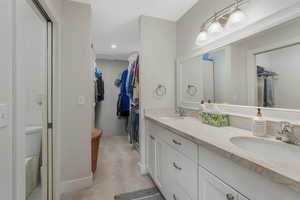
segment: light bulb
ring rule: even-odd
[[[198,45],[202,44],[200,43],[203,42],[208,39],[208,35],[206,31],[204,30],[202,30],[198,35],[196,40],[196,44]]]
[[[237,26],[241,24],[245,21],[246,17],[245,13],[243,12],[238,8],[230,15],[230,16],[228,20],[227,26],[232,27]]]
[[[223,30],[223,28],[221,24],[217,21],[215,21],[209,26],[208,31],[208,33],[212,35],[216,35],[220,34]]]

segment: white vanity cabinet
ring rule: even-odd
[[[147,150],[148,148],[147,157],[147,164],[149,173],[167,200],[198,200],[198,190],[197,186],[198,181],[197,176],[198,176],[197,161],[197,145],[193,144],[189,145],[190,142],[178,136],[174,137],[170,134],[174,134],[163,128],[156,126],[151,123],[148,123]],[[185,153],[193,151],[192,155],[195,159],[193,162]]]
[[[182,137],[166,128],[148,120],[147,123],[147,166],[149,173],[167,200],[263,200],[300,200],[299,193],[260,174],[238,163],[231,159],[230,155],[224,155],[224,152],[213,149],[209,146],[203,145],[198,145],[187,139]]]

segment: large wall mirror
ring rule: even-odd
[[[185,107],[198,108],[201,101],[223,104],[228,104],[265,107],[273,108],[300,109],[300,93],[298,89],[300,85],[300,17],[293,20],[233,43],[228,45],[203,54],[178,61],[177,70],[177,100],[178,106]]]

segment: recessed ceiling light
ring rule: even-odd
[[[117,47],[117,45],[113,44],[111,46],[112,49],[116,49]]]

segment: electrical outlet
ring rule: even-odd
[[[85,97],[83,96],[78,96],[78,104],[80,105],[84,105],[85,103]]]
[[[0,128],[4,128],[8,126],[9,117],[8,114],[8,105],[6,104],[0,104]]]

